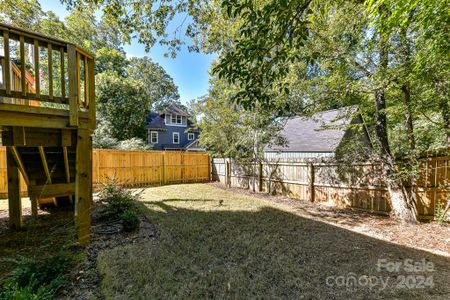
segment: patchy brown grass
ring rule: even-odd
[[[231,192],[209,185],[194,184],[168,186],[147,189],[143,195],[142,210],[146,216],[158,229],[158,239],[122,246],[101,252],[98,257],[97,264],[102,275],[102,292],[106,298],[137,299],[159,298],[163,299],[184,298],[266,298],[315,299],[319,298],[356,299],[411,298],[420,299],[447,299],[450,294],[450,258],[415,249],[349,230],[355,220],[333,216],[315,216],[287,203],[258,198]],[[398,271],[389,272],[386,268],[376,269],[379,259],[402,264],[408,259],[418,263],[424,261],[433,265],[433,271],[410,272],[402,266]],[[335,279],[340,276],[346,279],[357,278],[363,283],[369,278],[375,284],[375,278],[388,283],[384,289],[380,284],[372,287],[359,283],[347,286],[337,286]],[[423,278],[431,279],[433,286],[416,284],[401,285],[403,276],[419,282]]]
[[[297,215],[328,223],[363,234],[380,239],[401,245],[431,252],[436,254],[450,257],[450,228],[449,224],[440,224],[435,221],[425,221],[415,225],[401,223],[394,220],[385,215],[372,213],[365,211],[348,208],[340,208],[289,198],[282,196],[273,196],[266,193],[254,193],[249,190],[237,188],[226,188],[223,184],[217,183],[211,183],[212,186],[245,195],[260,198],[271,202],[289,206]]]

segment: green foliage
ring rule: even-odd
[[[70,253],[66,251],[62,251],[53,256],[42,259],[37,259],[21,258],[16,267],[11,274],[3,283],[3,291],[0,295],[0,299],[51,299],[54,295],[65,283],[65,276],[76,263],[75,257]]]
[[[149,105],[156,109],[168,106],[173,103],[180,105],[178,89],[170,75],[157,63],[153,62],[150,58],[145,56],[140,58],[134,57],[127,62],[126,72],[128,77],[136,82],[141,82],[144,87],[144,91],[150,103]]]
[[[3,289],[0,293],[0,299],[11,300],[18,300],[16,299],[25,300],[42,300],[53,299],[54,291],[50,290],[43,286],[37,286],[35,281],[33,277],[28,285],[21,287],[18,283],[11,283],[3,287]]]
[[[127,232],[130,232],[136,230],[139,226],[140,222],[139,218],[134,210],[129,209],[125,211],[120,215],[121,222],[123,226],[123,230]]]
[[[147,137],[146,124],[146,117],[149,113],[151,109],[156,109],[169,103],[178,102],[179,96],[177,88],[172,79],[161,66],[147,57],[139,58],[133,58],[130,60],[120,59],[120,53],[114,50],[107,52],[101,50],[100,54],[106,61],[100,65],[100,70],[107,70],[96,76],[96,95],[98,106],[99,124],[107,124],[101,126],[108,126],[108,137],[118,140],[128,140],[134,138],[139,138],[145,141]],[[113,140],[103,141],[110,146]],[[111,63],[111,54],[114,59]],[[141,146],[136,149],[142,149]],[[104,131],[104,127],[100,130]]]
[[[131,191],[124,188],[117,184],[117,181],[111,180],[106,184],[105,184],[99,194],[99,201],[104,202],[108,205],[108,210],[110,214],[118,216],[122,215],[126,211],[132,210],[134,207],[134,203],[139,200],[140,196],[139,194],[133,194]]]
[[[117,144],[117,149],[126,150],[150,150],[150,145],[147,144],[144,140],[137,138],[131,138],[131,139],[120,141],[118,145]]]
[[[435,209],[435,219],[441,224],[445,224],[446,220],[445,205],[442,203],[440,202],[436,204]]]
[[[282,138],[278,136],[278,132],[283,122],[284,118],[278,118],[267,111],[256,108],[252,110],[246,110],[241,106],[235,103],[230,100],[236,91],[235,87],[217,78],[212,78],[210,82],[211,86],[207,96],[190,104],[195,115],[201,115],[202,117],[198,124],[202,131],[200,137],[200,143],[216,156],[225,157],[230,157],[243,160],[261,159],[262,153],[262,148],[270,142],[276,139],[282,141]]]
[[[131,79],[122,77],[110,72],[105,72],[96,76],[96,96],[99,115],[103,117],[111,126],[111,136],[119,140],[137,137],[145,138],[146,134],[146,116],[149,112],[150,105],[153,101],[146,96],[145,89],[141,82],[137,82]]]

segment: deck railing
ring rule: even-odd
[[[85,118],[95,121],[95,100],[94,59],[92,55],[72,44],[0,23],[0,49],[3,48],[3,56],[0,52],[1,75],[0,82],[0,99],[10,99],[10,101],[0,101],[4,103],[32,106],[42,106],[61,110],[69,110],[69,126],[76,127],[79,123],[80,114]]]

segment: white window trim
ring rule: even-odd
[[[178,127],[187,127],[187,121],[184,125],[183,123],[183,119],[186,118],[180,115],[177,115],[167,114],[168,117],[165,118],[165,125],[169,126]],[[177,116],[180,116],[181,123],[174,123],[172,122],[172,118],[174,115],[176,120]]]
[[[180,142],[180,136],[179,132],[173,132],[172,139],[172,143],[175,144],[179,144]],[[178,142],[175,142],[175,135],[179,136],[178,137]]]
[[[195,139],[195,134],[193,133],[188,133],[188,140],[191,141]]]
[[[150,143],[153,144],[158,144],[159,140],[159,133],[156,131],[150,131]],[[156,135],[156,142],[153,142],[152,135],[154,132]]]

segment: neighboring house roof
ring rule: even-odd
[[[185,131],[185,132],[190,133],[199,133],[201,132],[200,128],[196,127],[188,127]]]
[[[181,115],[182,116],[188,117],[189,115],[189,114],[174,104],[173,104],[164,110],[163,114]]]
[[[159,114],[155,113],[150,113],[147,117],[147,127],[148,129],[159,130],[163,130],[163,131],[167,130],[166,127],[164,119]]]
[[[190,151],[188,150],[195,151],[202,151],[206,150],[204,148],[200,146],[199,139],[197,139],[189,143],[185,146],[185,150]]]
[[[285,125],[281,134],[286,140],[288,144],[280,146],[273,145],[265,149],[265,151],[316,152],[334,152],[344,136],[349,125],[355,117],[355,113],[359,110],[357,106],[350,106],[344,108],[320,112],[308,118],[302,117],[296,117],[289,119]]]

